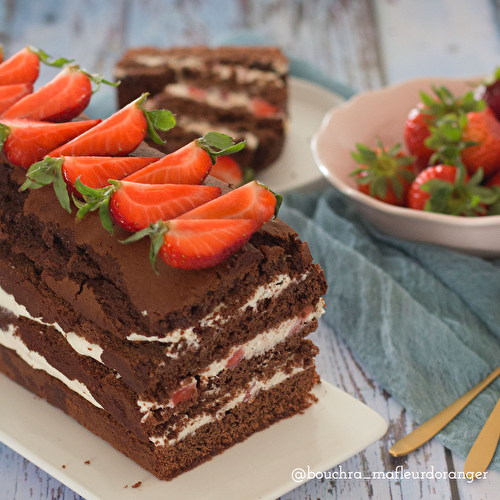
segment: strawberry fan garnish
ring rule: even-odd
[[[83,111],[90,101],[93,83],[98,89],[101,83],[113,85],[101,76],[88,73],[76,65],[67,66],[50,82],[33,93],[33,83],[38,76],[40,62],[62,66],[71,62],[63,58],[53,61],[42,51],[26,48],[0,65],[0,146],[9,161],[28,170],[25,181],[19,190],[36,189],[52,184],[61,206],[71,214],[71,198],[78,209],[77,217],[82,218],[89,212],[98,211],[104,227],[112,234],[114,223],[135,234],[124,242],[130,243],[148,235],[152,239],[150,260],[156,272],[156,258],[159,253],[168,265],[188,269],[201,269],[218,264],[240,249],[265,222],[276,216],[282,198],[255,181],[223,196],[221,188],[202,184],[217,159],[239,151],[245,146],[245,142],[235,143],[231,137],[219,133],[211,132],[163,158],[129,156],[148,135],[156,142],[163,143],[156,130],[167,131],[177,124],[174,115],[168,110],[146,110],[143,106],[148,94],[144,94],[105,120],[71,121]]]

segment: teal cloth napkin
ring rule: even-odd
[[[490,261],[461,254],[437,246],[404,241],[382,234],[362,218],[346,197],[332,188],[320,194],[287,194],[279,216],[294,228],[309,245],[316,261],[323,267],[329,287],[326,297],[327,310],[323,318],[348,345],[364,367],[419,423],[424,422],[466,392],[500,364],[500,259]],[[437,436],[443,444],[465,458],[500,395],[500,379],[483,392]],[[500,450],[496,450],[491,469],[500,470]]]

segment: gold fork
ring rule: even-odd
[[[468,454],[464,467],[464,473],[474,475],[471,477],[480,477],[487,468],[491,461],[496,450],[498,442],[500,438],[500,399],[499,399]]]
[[[430,419],[393,445],[389,451],[391,455],[397,457],[406,455],[419,447],[429,440],[442,429],[459,413],[486,387],[500,375],[500,365],[482,381],[475,386],[461,397]]]

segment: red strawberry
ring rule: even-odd
[[[8,85],[22,83],[34,83],[37,79],[39,75],[39,71],[40,61],[38,56],[35,52],[31,51],[29,47],[26,47],[15,54],[0,64],[0,85]]]
[[[108,186],[108,179],[120,180],[128,174],[137,170],[159,159],[158,157],[65,157],[53,158],[46,156],[43,160],[31,165],[26,175],[26,180],[21,187],[21,191],[29,188],[36,189],[53,183],[56,195],[64,209],[71,213],[70,201],[68,191],[78,194],[75,185],[77,179],[87,186],[94,188],[100,188]]]
[[[190,210],[221,195],[221,189],[217,187],[193,185],[167,184],[143,184],[123,180],[119,181],[111,180],[109,186],[99,189],[92,189],[76,180],[76,189],[84,196],[85,203],[75,202],[79,208],[77,217],[82,218],[86,213],[99,209],[100,217],[104,227],[112,232],[112,220],[128,231],[135,232],[145,228],[159,220],[167,220],[172,219]],[[109,206],[109,212],[105,209]]]
[[[153,184],[165,184],[169,183],[188,184],[201,184],[206,178],[217,158],[223,155],[231,154],[244,148],[245,142],[235,144],[229,136],[222,134],[211,132],[203,137],[191,142],[178,150],[164,157],[159,161],[127,177],[130,181]]]
[[[480,112],[472,112],[467,114],[467,122],[462,137],[462,141],[477,144],[465,148],[461,152],[461,158],[471,176],[480,168],[484,169],[484,177],[488,178],[496,172],[500,170],[500,123],[490,108],[487,108]]]
[[[185,269],[201,269],[214,266],[222,262],[242,247],[250,238],[253,233],[259,229],[261,225],[259,221],[244,219],[177,220],[160,221],[127,239],[124,243],[130,243],[148,235],[152,240],[152,250],[150,254],[151,263],[155,268],[156,257],[158,253],[167,264],[173,267]]]
[[[489,188],[492,189],[493,193],[498,197],[488,208],[488,215],[500,215],[500,172],[497,173],[487,181],[485,185]]]
[[[62,167],[62,171],[65,181],[74,187],[77,177],[84,184],[92,188],[99,188],[107,186],[109,179],[121,180],[128,175],[160,159],[160,157],[78,157],[64,157],[64,161]]]
[[[493,203],[496,197],[491,190],[480,185],[482,178],[482,173],[480,169],[470,180],[463,166],[460,167],[440,164],[429,167],[420,173],[412,184],[409,194],[409,208],[453,215],[477,216],[486,214],[485,205]]]
[[[33,84],[29,83],[22,83],[20,84],[14,84],[10,85],[0,86],[0,114],[4,112],[25,96],[29,94],[33,91]]]
[[[148,94],[144,94],[140,97],[106,119],[96,127],[64,145],[50,152],[50,156],[125,156],[135,150],[143,140],[148,132],[153,139],[158,137],[155,129],[168,130],[175,125],[175,117],[168,111],[145,111],[142,106]]]
[[[183,213],[207,202],[221,195],[221,188],[210,186],[170,184],[163,185],[155,184],[142,184],[131,182],[121,181],[120,186],[110,198],[110,212],[114,221],[127,230],[133,232],[143,229],[160,220],[167,220],[175,218]]]
[[[23,118],[43,121],[58,122],[69,121],[76,117],[88,106],[92,93],[91,81],[99,85],[103,82],[108,83],[99,75],[91,75],[80,69],[76,64],[65,68],[52,80],[34,93],[25,97],[14,105],[3,114],[2,118]]]
[[[48,152],[87,131],[101,122],[101,120],[91,120],[71,122],[54,124],[50,123],[18,119],[20,120],[3,120],[0,124],[0,145],[6,157],[12,164],[20,166],[27,169],[32,164],[42,159]]]
[[[416,107],[411,110],[405,123],[404,132],[404,139],[409,152],[415,157],[415,165],[419,171],[425,168],[429,165],[429,161],[433,153],[434,152],[425,145],[425,141],[430,134],[429,125],[432,120],[431,116],[422,111],[426,108],[420,102]]]
[[[169,183],[178,184],[201,184],[205,179],[212,167],[212,162],[209,154],[197,145],[196,141],[194,141],[172,153],[167,155],[157,162],[138,171],[127,177],[127,180],[140,183],[159,184],[165,184]]]
[[[432,97],[424,92],[420,92],[421,101],[409,113],[404,129],[404,137],[408,150],[415,158],[415,166],[420,170],[427,167],[431,161],[431,157],[435,149],[430,147],[427,140],[431,134],[429,127],[435,125],[438,120],[451,113],[478,111],[484,107],[484,103],[475,99],[472,92],[468,92],[462,96],[456,98],[446,87],[432,88],[436,97]]]
[[[500,120],[500,68],[497,68],[494,74],[483,81],[478,87],[475,92],[475,96],[477,100],[483,99],[493,112],[498,120]]]
[[[230,185],[237,186],[241,184],[243,180],[243,172],[240,166],[234,159],[229,156],[224,156],[217,158],[216,162],[211,168],[210,175]]]
[[[277,114],[280,110],[280,108],[272,104],[266,100],[258,97],[254,97],[251,101],[251,109],[252,113],[258,117],[266,118]]]
[[[34,83],[38,77],[40,62],[41,61],[48,65],[59,67],[71,61],[61,58],[51,62],[49,56],[41,50],[30,47],[26,47],[15,54],[0,64],[0,85],[8,85],[22,83]]]
[[[400,206],[406,206],[408,191],[415,176],[413,166],[414,157],[405,156],[400,150],[401,146],[397,144],[389,149],[384,148],[379,140],[379,146],[375,151],[362,144],[356,144],[357,151],[352,153],[353,159],[362,166],[350,173],[355,179],[361,192],[384,202]]]
[[[281,195],[277,195],[272,192],[265,186],[256,181],[252,181],[237,189],[231,191],[216,199],[187,212],[177,218],[180,219],[252,219],[260,221],[262,225],[276,215],[282,201]]]

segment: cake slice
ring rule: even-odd
[[[144,92],[149,92],[152,97],[147,104],[153,109],[168,109],[178,115],[178,126],[168,134],[168,142],[159,149],[167,153],[171,152],[212,130],[218,131],[246,142],[246,148],[234,157],[243,166],[258,170],[265,168],[278,158],[284,145],[287,116],[287,94],[288,60],[277,47],[221,47],[217,48],[199,47],[161,49],[152,47],[128,49],[115,67],[115,78],[121,81],[118,91],[118,106],[124,106]]]
[[[217,266],[196,271],[171,268],[159,260],[157,276],[147,259],[149,242],[142,240],[126,246],[121,243],[129,234],[117,226],[113,237],[102,227],[96,212],[78,222],[61,208],[51,187],[19,192],[27,171],[2,161],[0,169],[0,371],[58,407],[160,479],[172,479],[275,422],[305,409],[314,401],[310,390],[319,381],[313,361],[318,349],[305,337],[315,329],[322,311],[326,284],[321,268],[313,262],[309,249],[292,229],[278,219],[266,223],[242,249]],[[155,156],[154,151],[146,147],[135,152],[139,156]],[[209,177],[208,183],[227,188]]]

